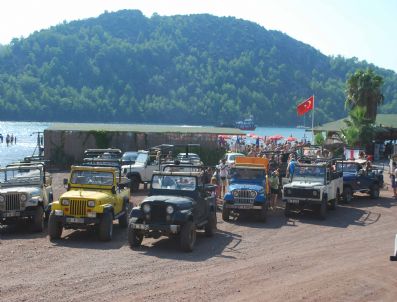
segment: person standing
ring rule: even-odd
[[[279,189],[279,174],[277,169],[271,173],[270,180],[270,189],[271,193],[270,204],[270,209],[273,210],[274,210],[276,205]]]
[[[294,172],[294,169],[296,164],[295,159],[295,157],[291,152],[290,156],[290,160],[287,167],[286,172],[286,176],[290,178],[291,179]]]
[[[226,192],[227,182],[227,180],[229,172],[229,168],[227,164],[226,165],[226,160],[224,157],[224,160],[223,158],[218,166],[220,179],[221,191],[221,198],[222,196],[222,199]]]
[[[396,182],[397,174],[397,166],[396,162],[393,162],[392,165],[392,170],[390,171],[391,183],[393,190],[393,197],[396,198],[397,198],[397,180]]]

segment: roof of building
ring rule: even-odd
[[[112,124],[90,123],[55,123],[48,127],[45,131],[99,131],[122,132],[154,133],[181,133],[186,134],[191,133],[214,134],[242,135],[246,134],[239,129],[235,128],[214,127],[208,126],[182,126],[166,125],[132,124]]]
[[[379,127],[386,128],[393,128],[397,129],[397,114],[377,114],[375,125]],[[348,118],[344,118],[339,120],[323,124],[323,125],[315,127],[314,131],[338,132],[347,127],[344,121],[344,120]]]

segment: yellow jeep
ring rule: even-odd
[[[50,240],[60,239],[63,229],[82,229],[91,226],[97,227],[100,240],[105,241],[111,240],[113,228],[113,220],[118,219],[119,225],[124,228],[128,226],[128,222],[130,191],[128,185],[121,182],[120,174],[116,168],[112,167],[72,166],[69,179],[64,179],[64,184],[67,185],[67,192],[61,195],[58,201],[52,203],[51,211],[48,224],[48,229]]]

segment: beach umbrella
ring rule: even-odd
[[[284,138],[282,135],[277,134],[277,135],[270,136],[269,139],[270,140],[271,140],[275,141],[280,140]]]
[[[291,136],[287,138],[286,141],[292,142],[293,141],[297,141],[297,138]]]

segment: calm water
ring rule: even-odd
[[[20,160],[27,156],[31,156],[35,150],[37,143],[37,134],[33,134],[36,132],[41,132],[49,126],[49,123],[25,122],[0,122],[0,133],[3,135],[4,139],[3,143],[0,143],[0,166],[3,167],[8,164],[15,161]],[[254,133],[261,136],[270,136],[278,134],[287,137],[292,135],[293,136],[300,140],[301,138],[311,139],[311,132],[305,132],[305,129],[289,128],[258,127],[255,131],[248,131],[245,133]],[[17,139],[17,143],[7,146],[5,142],[5,138],[7,134],[13,134]]]
[[[0,132],[3,136],[3,143],[0,143],[0,166],[3,167],[8,164],[15,161],[20,160],[27,156],[31,156],[33,153],[37,144],[37,134],[32,134],[36,132],[41,132],[49,126],[49,123],[23,122],[0,122]],[[6,139],[6,134],[12,135],[17,138],[16,144],[10,144],[7,148]]]

